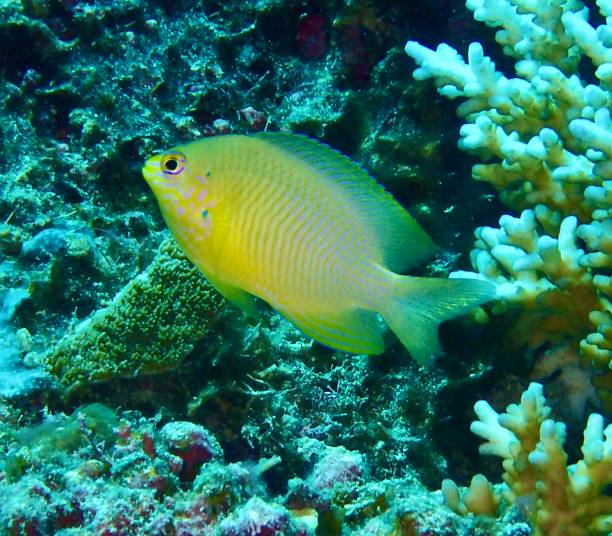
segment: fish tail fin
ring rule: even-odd
[[[435,357],[441,351],[438,335],[438,326],[443,321],[463,314],[476,306],[494,298],[495,294],[495,286],[490,282],[473,279],[446,279],[400,276],[393,274],[394,282],[391,286],[391,292],[381,309],[380,313],[387,324],[419,364],[425,366],[431,365]]]

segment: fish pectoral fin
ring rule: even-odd
[[[220,281],[214,278],[207,276],[207,278],[210,282],[220,294],[229,301],[238,307],[248,316],[256,320],[260,320],[261,315],[260,314],[256,298],[249,293],[237,287]]]
[[[308,313],[292,311],[278,306],[274,306],[282,315],[290,321],[304,333],[319,342],[332,348],[357,354],[381,354],[384,349],[381,326],[378,318],[375,313],[361,309],[327,312],[320,311]]]

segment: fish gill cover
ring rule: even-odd
[[[0,0],[0,496],[0,535],[151,534],[408,534],[609,534],[611,529],[612,430],[605,426],[611,404],[610,217],[610,74],[612,39],[610,2],[491,0],[408,2],[265,1]],[[440,327],[443,353],[429,369],[419,368],[392,333],[384,332],[386,350],[379,356],[351,355],[314,343],[274,311],[258,305],[258,318],[250,319],[224,301],[173,241],[140,169],[152,155],[203,137],[265,131],[301,132],[345,154],[371,174],[409,212],[439,248],[409,275],[444,278],[453,272],[494,282],[500,300]],[[478,440],[466,433],[470,429],[485,440],[480,452],[503,458],[503,466],[478,454]]]

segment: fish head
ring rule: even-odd
[[[160,202],[169,193],[188,188],[191,163],[188,162],[187,155],[182,151],[178,149],[171,149],[162,153],[153,156],[146,160],[145,164],[142,169],[143,176]]]
[[[155,195],[165,220],[176,238],[193,236],[206,237],[210,234],[212,226],[212,209],[215,205],[210,194],[209,174],[197,149],[197,144],[192,143],[174,148],[153,156],[147,159],[142,169],[143,176]]]
[[[209,179],[210,172],[206,167],[206,162],[197,142],[173,148],[151,157],[147,159],[142,169],[143,176],[151,188],[163,210],[168,208],[168,204],[176,203],[180,206],[191,203],[195,203],[199,209],[205,208],[207,194],[210,189]]]

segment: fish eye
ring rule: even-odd
[[[186,158],[182,153],[176,152],[177,153],[172,152],[163,156],[160,163],[161,168],[164,174],[169,175],[177,175],[181,173],[185,168]]]

